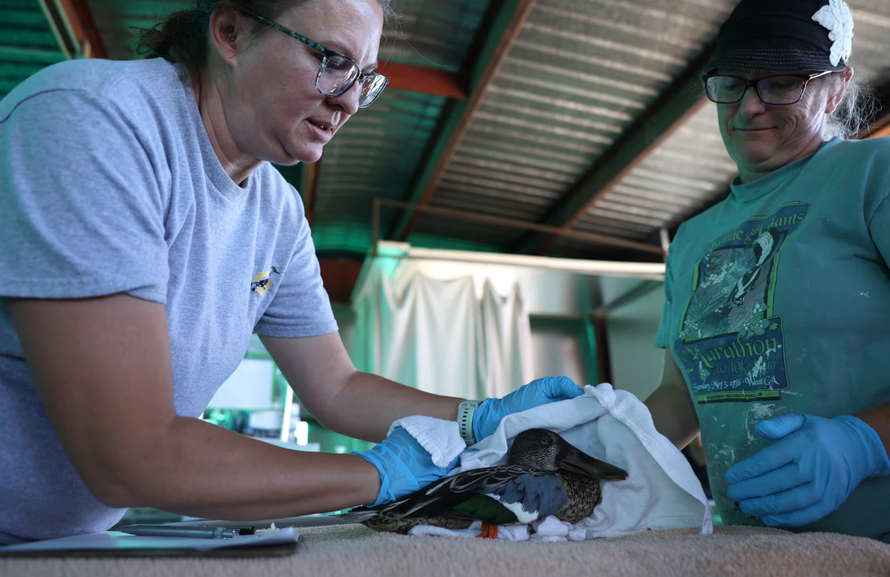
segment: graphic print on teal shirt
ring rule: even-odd
[[[793,242],[793,234],[807,214],[808,205],[789,203],[769,215],[753,217],[715,240],[695,269],[691,297],[681,317],[678,337],[674,343],[674,351],[682,369],[687,372],[695,403],[731,402],[779,399],[787,386],[782,317],[774,309],[775,289],[782,248],[787,242]]]

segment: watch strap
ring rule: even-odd
[[[469,400],[461,403],[458,408],[457,418],[457,422],[459,426],[460,434],[467,446],[470,446],[476,443],[476,440],[473,428],[473,416],[476,409],[482,402],[478,400]]]

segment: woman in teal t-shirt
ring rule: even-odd
[[[843,0],[742,0],[719,32],[716,52],[703,77],[709,99],[717,103],[720,129],[727,151],[740,170],[729,198],[681,227],[670,249],[666,277],[666,303],[656,345],[667,349],[663,383],[646,401],[658,429],[680,448],[701,431],[713,494],[726,524],[764,524],[802,530],[835,531],[890,541],[890,335],[884,315],[890,306],[890,201],[890,140],[825,140],[826,123],[842,103],[854,72],[847,64],[851,52],[853,20]]]

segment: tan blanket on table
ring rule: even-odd
[[[702,536],[695,530],[652,531],[625,538],[563,543],[538,543],[404,536],[376,533],[358,524],[300,528],[305,541],[295,554],[284,557],[262,558],[0,558],[0,573],[3,577],[32,576],[99,577],[336,577],[446,576],[573,577],[677,576],[684,577],[727,575],[761,577],[863,576],[868,575],[890,576],[890,545],[863,538],[827,533],[796,534],[776,529],[716,526],[714,535]]]

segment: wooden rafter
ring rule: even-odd
[[[73,54],[68,55],[78,54],[84,57],[107,58],[107,53],[89,7],[86,0],[44,0],[52,19],[59,21],[53,24],[58,27],[63,36],[67,37],[71,45],[70,50]]]
[[[450,98],[463,100],[467,99],[468,85],[467,78],[461,74],[443,71],[430,68],[389,62],[381,65],[378,71],[389,78],[390,82],[387,88],[443,96]]]
[[[877,103],[880,109],[868,128],[860,133],[856,138],[872,138],[886,136],[890,135],[890,82],[885,82],[880,88],[876,90],[876,97]]]
[[[880,129],[872,133],[871,138],[879,137],[890,136],[890,122],[887,125]]]
[[[372,219],[372,238],[374,247],[380,239],[380,207],[385,206],[426,213],[434,214],[457,220],[467,220],[487,224],[523,230],[531,230],[554,235],[577,239],[589,242],[609,245],[664,256],[663,250],[658,246],[641,243],[617,237],[567,229],[562,229],[516,219],[482,213],[430,205],[419,206],[375,197],[373,206]]]

